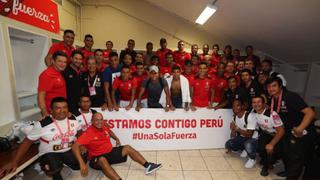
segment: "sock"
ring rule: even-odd
[[[150,163],[146,161],[143,165],[146,169],[148,167]]]

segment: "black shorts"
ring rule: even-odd
[[[50,175],[54,174],[58,172],[63,168],[63,164],[67,165],[68,166],[72,169],[75,170],[79,170],[80,168],[79,164],[77,160],[71,150],[68,151],[59,153],[47,153],[43,155],[39,158],[40,165],[42,170],[45,171],[46,174]],[[87,157],[83,156],[84,160],[86,160],[86,158]]]
[[[101,170],[101,168],[98,164],[98,161],[99,157],[105,157],[109,164],[115,164],[125,162],[127,161],[127,155],[123,156],[122,155],[122,150],[124,146],[120,146],[118,147],[114,147],[111,152],[94,157],[91,159],[89,164],[91,168],[98,170]]]

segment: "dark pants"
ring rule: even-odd
[[[42,169],[47,175],[52,176],[53,180],[62,180],[62,176],[61,176],[60,172],[62,169],[64,164],[68,166],[72,169],[74,170],[78,170],[81,168],[80,167],[77,160],[71,150],[61,153],[47,153],[41,156],[39,160],[40,161],[40,165]]]
[[[225,148],[229,150],[236,151],[244,150],[244,142],[248,140],[249,138],[238,135],[238,136],[235,137],[228,140],[225,145]]]
[[[283,158],[288,178],[295,178],[299,177],[303,169],[303,168],[306,164],[306,162],[310,160],[312,153],[312,149],[313,143],[315,139],[315,132],[313,131],[309,131],[306,135],[300,138],[298,138],[294,137],[291,133],[286,133],[284,139],[284,153]]]
[[[252,138],[248,139],[248,140],[244,142],[244,146],[249,158],[251,159],[255,159],[256,157],[258,142],[258,140],[253,138]]]
[[[261,133],[258,140],[258,152],[261,158],[261,164],[264,166],[269,167],[273,165],[280,156],[282,153],[283,145],[283,141],[281,140],[274,146],[273,153],[269,154],[267,152],[265,148],[268,143],[273,139],[273,136],[269,134],[262,132]]]
[[[180,96],[172,96],[171,98],[173,106],[176,108],[182,108],[182,97]]]

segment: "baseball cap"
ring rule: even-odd
[[[149,67],[149,72],[155,71],[157,74],[159,72],[159,68],[157,66],[153,65]]]

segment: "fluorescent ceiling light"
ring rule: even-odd
[[[217,8],[217,6],[210,4],[208,4],[204,10],[202,12],[198,18],[197,17],[196,23],[202,25],[216,12]]]

